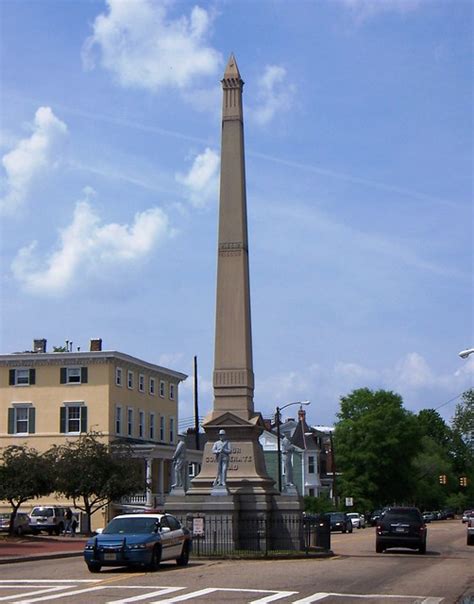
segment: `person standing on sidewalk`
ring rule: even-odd
[[[63,535],[66,536],[68,532],[72,532],[72,528],[73,514],[71,509],[69,508],[68,507],[65,516],[66,523],[65,524],[64,531]]]

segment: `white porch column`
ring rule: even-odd
[[[163,459],[159,459],[159,481],[158,492],[161,504],[164,500],[164,461]]]
[[[152,477],[152,458],[146,458],[146,497],[146,507],[153,507],[153,500]]]

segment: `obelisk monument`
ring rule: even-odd
[[[214,373],[213,377],[214,399],[213,409],[204,421],[203,426],[209,439],[204,452],[201,472],[192,482],[190,493],[212,493],[213,482],[216,477],[216,461],[212,451],[212,443],[218,438],[219,430],[224,429],[232,446],[227,475],[227,486],[229,494],[240,493],[266,494],[275,493],[273,481],[266,472],[263,455],[258,439],[263,429],[263,422],[260,414],[255,412],[253,397],[254,391],[250,299],[247,215],[242,94],[243,84],[235,58],[232,54],[226,67],[222,82],[223,92],[220,193],[218,242]]]

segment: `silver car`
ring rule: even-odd
[[[14,523],[14,533],[17,535],[21,535],[30,532],[29,523],[29,517],[27,513],[21,512],[17,512]],[[0,513],[0,532],[9,532],[11,513]]]
[[[361,528],[365,528],[366,524],[364,515],[354,512],[350,512],[346,514],[350,519],[354,528],[360,529]]]

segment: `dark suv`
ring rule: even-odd
[[[421,513],[418,508],[412,507],[394,507],[387,510],[378,521],[376,528],[376,552],[381,553],[386,549],[394,547],[416,549],[423,555],[426,551],[427,529]]]

